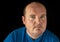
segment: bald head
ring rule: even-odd
[[[41,10],[45,10],[46,12],[46,10],[45,6],[41,3],[37,2],[32,2],[26,6],[23,13],[24,13],[24,16],[29,9]]]

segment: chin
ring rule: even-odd
[[[41,33],[45,32],[40,29],[36,29],[34,32],[36,33],[34,34],[43,34]]]
[[[41,28],[35,28],[35,31],[40,32],[41,30]]]
[[[37,36],[42,34],[42,32],[36,32],[33,34]]]
[[[40,33],[42,31],[37,29],[33,32],[38,33]]]

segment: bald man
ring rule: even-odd
[[[32,2],[26,6],[24,10],[24,16],[22,16],[22,19],[23,23],[25,26],[20,28],[20,29],[15,30],[9,34],[5,40],[3,41],[6,42],[59,42],[59,41],[56,35],[55,35],[48,30],[46,30],[47,22],[47,15],[46,17],[47,13],[46,9],[44,5],[38,2]]]

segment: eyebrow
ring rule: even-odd
[[[37,16],[35,14],[31,14],[30,16]],[[46,16],[46,14],[42,14],[41,16]]]
[[[43,14],[43,16],[46,16],[46,14]]]
[[[37,16],[33,14],[32,14],[29,16]]]

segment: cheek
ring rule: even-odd
[[[33,21],[29,19],[27,19],[26,22],[26,26],[28,31],[31,32],[32,32],[33,26]]]
[[[47,21],[45,20],[44,19],[42,23],[45,24],[46,24]]]
[[[28,20],[28,24],[29,22],[32,26],[33,23],[33,20],[29,19]]]
[[[32,20],[28,19],[27,19],[25,24],[28,28],[32,28],[33,24]]]
[[[42,19],[42,23],[45,24],[46,24],[47,20],[46,17],[43,21]]]
[[[45,28],[47,24],[47,20],[46,19],[42,21],[43,27],[44,28]]]

